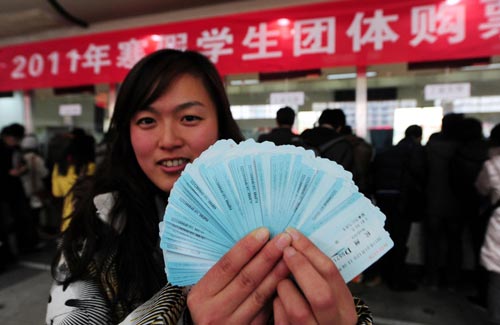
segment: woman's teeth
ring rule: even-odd
[[[181,165],[185,163],[186,159],[175,159],[173,160],[169,160],[163,161],[162,160],[161,165],[168,167],[176,167]]]

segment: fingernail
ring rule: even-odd
[[[296,250],[292,247],[290,246],[284,249],[284,254],[288,257],[292,257],[296,254]]]
[[[290,234],[290,235],[293,239],[294,240],[298,240],[299,238],[299,234],[297,230],[293,228],[290,227],[285,230],[286,233]]]
[[[282,233],[278,235],[278,238],[276,242],[276,246],[281,250],[283,250],[283,249],[291,244],[292,239],[290,235],[286,233]]]
[[[267,240],[269,237],[269,232],[267,228],[263,227],[262,227],[255,230],[254,229],[253,235],[258,241],[262,242],[267,241]]]

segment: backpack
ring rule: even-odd
[[[316,147],[306,145],[302,145],[307,149],[315,151],[316,156],[328,159],[336,162],[340,165],[346,170],[352,172],[354,168],[354,155],[352,146],[350,142],[343,136],[339,136],[320,145]]]
[[[353,179],[354,183],[358,186],[360,192],[367,196],[371,196],[371,184],[372,180],[371,169],[371,164],[373,160],[374,155],[374,151],[372,146],[362,138],[354,137],[354,141],[349,137],[353,137],[348,135],[347,138],[350,142],[352,146],[353,156],[353,171],[352,169]]]

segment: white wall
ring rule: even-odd
[[[0,129],[12,123],[16,123],[25,124],[24,117],[24,111],[23,98],[22,93],[16,91],[12,97],[0,97]]]

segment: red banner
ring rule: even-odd
[[[365,0],[313,4],[175,23],[11,46],[0,48],[0,91],[50,87],[60,87],[113,82],[120,82],[133,64],[146,54],[162,48],[193,49],[204,53],[214,62],[222,75],[240,73],[290,71],[328,67],[370,65],[388,63],[427,61],[491,56],[500,54],[500,0],[464,0],[452,5],[444,1],[428,0],[389,0],[383,1]]]

